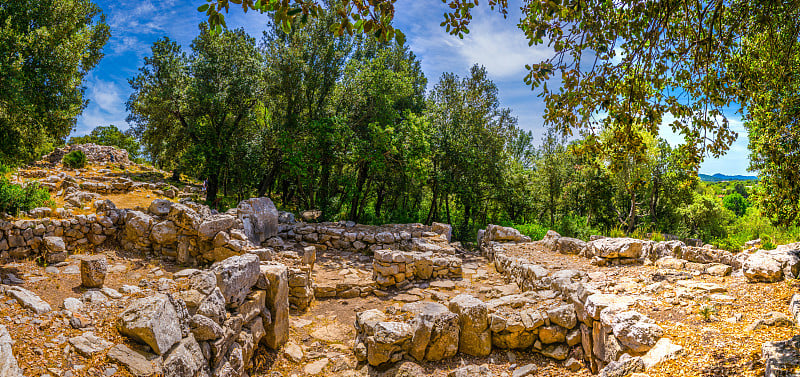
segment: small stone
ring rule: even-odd
[[[519,377],[534,376],[538,369],[536,365],[532,364],[529,364],[515,369],[512,374],[512,377]]]
[[[301,362],[304,356],[302,348],[295,343],[290,341],[285,344],[284,349],[284,355],[288,357],[291,360],[297,363]]]
[[[327,358],[323,358],[311,363],[304,366],[303,370],[306,375],[315,375],[320,374],[329,363],[331,361]]]

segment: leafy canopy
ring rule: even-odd
[[[0,163],[17,164],[35,159],[57,144],[62,144],[74,127],[76,118],[86,106],[82,81],[85,76],[103,57],[102,48],[109,37],[109,28],[99,8],[89,0],[15,0],[0,2],[0,90]]]

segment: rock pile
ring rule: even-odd
[[[254,254],[231,257],[215,264],[208,270],[188,270],[178,274],[189,279],[191,287],[179,297],[161,293],[138,299],[129,304],[119,319],[118,326],[120,333],[142,344],[149,346],[150,350],[163,359],[160,372],[165,376],[242,376],[260,342],[271,348],[279,347],[286,342],[288,334],[288,279],[287,268],[283,265],[270,262],[261,263]],[[129,353],[123,348],[116,351],[120,358]]]
[[[41,163],[47,164],[54,166],[60,163],[64,155],[76,150],[82,151],[86,156],[87,163],[102,164],[112,163],[126,165],[131,165],[127,151],[123,149],[119,149],[111,146],[105,146],[90,143],[86,144],[69,145],[62,148],[58,148],[49,154],[43,157]]]

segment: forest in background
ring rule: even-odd
[[[180,46],[166,36],[154,43],[138,74],[129,80],[134,92],[127,103],[131,128],[123,132],[113,126],[100,126],[89,135],[72,139],[69,143],[92,142],[119,146],[159,168],[208,182],[207,203],[222,210],[251,195],[268,195],[284,210],[320,209],[322,220],[351,220],[363,223],[418,222],[451,222],[458,239],[469,240],[488,223],[510,224],[535,237],[552,228],[567,236],[586,238],[591,234],[670,235],[703,240],[733,250],[752,238],[769,237],[781,242],[798,239],[796,183],[786,179],[783,164],[775,164],[774,138],[750,143],[754,164],[762,179],[757,185],[700,182],[696,170],[703,153],[724,153],[725,132],[706,146],[706,140],[673,148],[657,135],[657,118],[643,110],[640,97],[619,97],[621,106],[589,131],[572,135],[551,117],[545,135],[523,131],[510,109],[501,108],[497,88],[480,65],[465,72],[446,73],[429,84],[417,58],[404,44],[359,33],[331,33],[342,25],[338,13],[322,11],[307,20],[273,17],[270,30],[258,39],[239,29],[210,28],[203,24],[191,46]],[[80,53],[84,61],[67,60],[52,77],[33,77],[13,60],[1,63],[18,78],[0,89],[0,159],[8,167],[31,161],[64,142],[83,106],[82,88],[74,85],[102,56],[100,49],[108,37],[108,29],[92,2],[72,0],[74,21],[64,34],[74,36],[73,53]],[[0,20],[20,20],[9,16],[21,12],[43,24],[54,16],[47,1],[0,5]],[[789,106],[793,100],[776,94],[776,98],[742,98],[752,104],[747,126],[764,132],[773,120],[757,110],[774,103]],[[5,49],[34,50],[10,31],[22,31],[30,24],[4,22]],[[21,93],[25,80],[65,85],[63,90]],[[756,44],[745,44],[737,56],[771,55]],[[60,123],[43,122],[35,115],[46,112],[53,115],[56,104],[71,111],[56,112]],[[612,76],[627,90],[643,82],[624,76]],[[579,110],[563,118],[563,122],[578,121]],[[73,80],[51,80],[64,70]],[[784,134],[782,147],[792,149],[791,137]],[[792,78],[797,64],[793,59],[786,73]],[[72,89],[72,98],[59,97]]]

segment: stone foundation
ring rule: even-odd
[[[463,261],[459,258],[451,255],[436,254],[431,252],[407,252],[392,250],[379,250],[374,253],[373,266],[373,280],[383,289],[393,286],[401,286],[408,285],[411,281],[441,278],[459,279],[463,277],[461,265]]]

